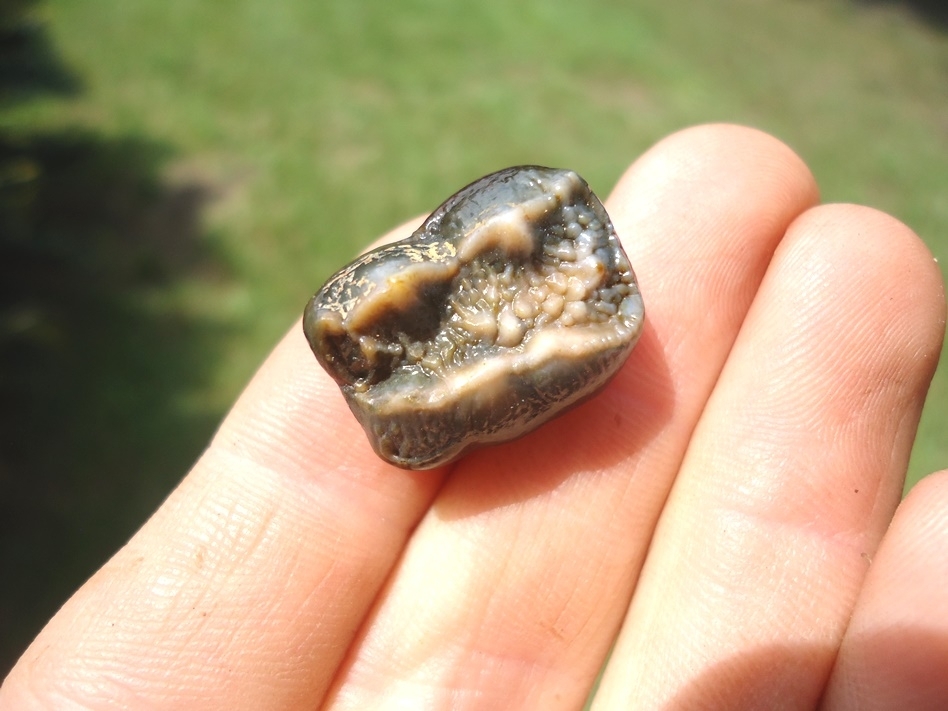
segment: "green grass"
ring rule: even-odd
[[[867,202],[899,217],[921,234],[944,265],[948,262],[948,41],[944,26],[924,23],[900,5],[863,5],[837,0],[677,0],[567,2],[563,0],[368,3],[295,0],[52,0],[33,9],[34,22],[8,34],[0,80],[1,248],[0,393],[13,393],[0,412],[6,432],[0,449],[1,563],[13,573],[0,598],[0,666],[9,663],[58,603],[137,527],[185,471],[253,370],[322,280],[361,247],[393,225],[432,208],[451,189],[495,168],[525,162],[573,167],[604,193],[632,159],[661,136],[689,124],[722,120],[752,124],[783,138],[812,165],[827,201]],[[942,367],[935,381],[911,465],[910,482],[948,463],[948,375]]]

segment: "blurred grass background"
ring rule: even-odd
[[[784,139],[811,164],[827,201],[861,201],[889,211],[913,227],[948,264],[948,19],[940,3],[837,0],[617,0],[450,3],[422,0],[395,3],[309,0],[0,0],[0,642],[0,673],[5,671],[67,595],[128,538],[188,469],[246,380],[322,281],[374,237],[409,217],[428,211],[457,187],[489,171],[521,162],[576,168],[603,196],[634,156],[671,131],[699,122],[732,121],[755,125]],[[910,482],[948,463],[948,375],[942,367],[933,386],[910,470]]]

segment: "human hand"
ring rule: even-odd
[[[412,473],[387,466],[374,455],[334,383],[318,366],[296,325],[258,372],[193,470],[138,534],[63,607],[24,655],[0,691],[0,708],[364,709],[369,708],[580,709],[615,642],[594,708],[755,709],[942,708],[948,695],[948,471],[918,485],[894,517],[919,413],[942,341],[946,310],[940,274],[923,244],[903,224],[865,207],[817,206],[817,190],[807,168],[783,144],[750,129],[713,125],[678,133],[654,147],[628,171],[606,203],[639,278],[647,312],[644,334],[624,369],[599,396],[517,442],[475,452],[448,469]]]

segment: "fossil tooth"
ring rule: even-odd
[[[487,175],[447,199],[409,238],[368,252],[332,276],[306,305],[303,330],[320,364],[335,379],[378,455],[388,462],[408,469],[427,469],[450,462],[472,448],[516,439],[599,391],[620,368],[640,336],[645,310],[632,269],[602,203],[575,172],[521,165]]]

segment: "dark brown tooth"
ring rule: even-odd
[[[376,452],[386,461],[408,469],[425,469],[449,463],[471,449],[518,438],[599,391],[623,365],[641,333],[645,310],[632,269],[602,203],[575,172],[522,165],[487,175],[451,196],[408,239],[370,251],[335,274],[311,299],[304,312],[303,330],[319,362],[337,382]]]

